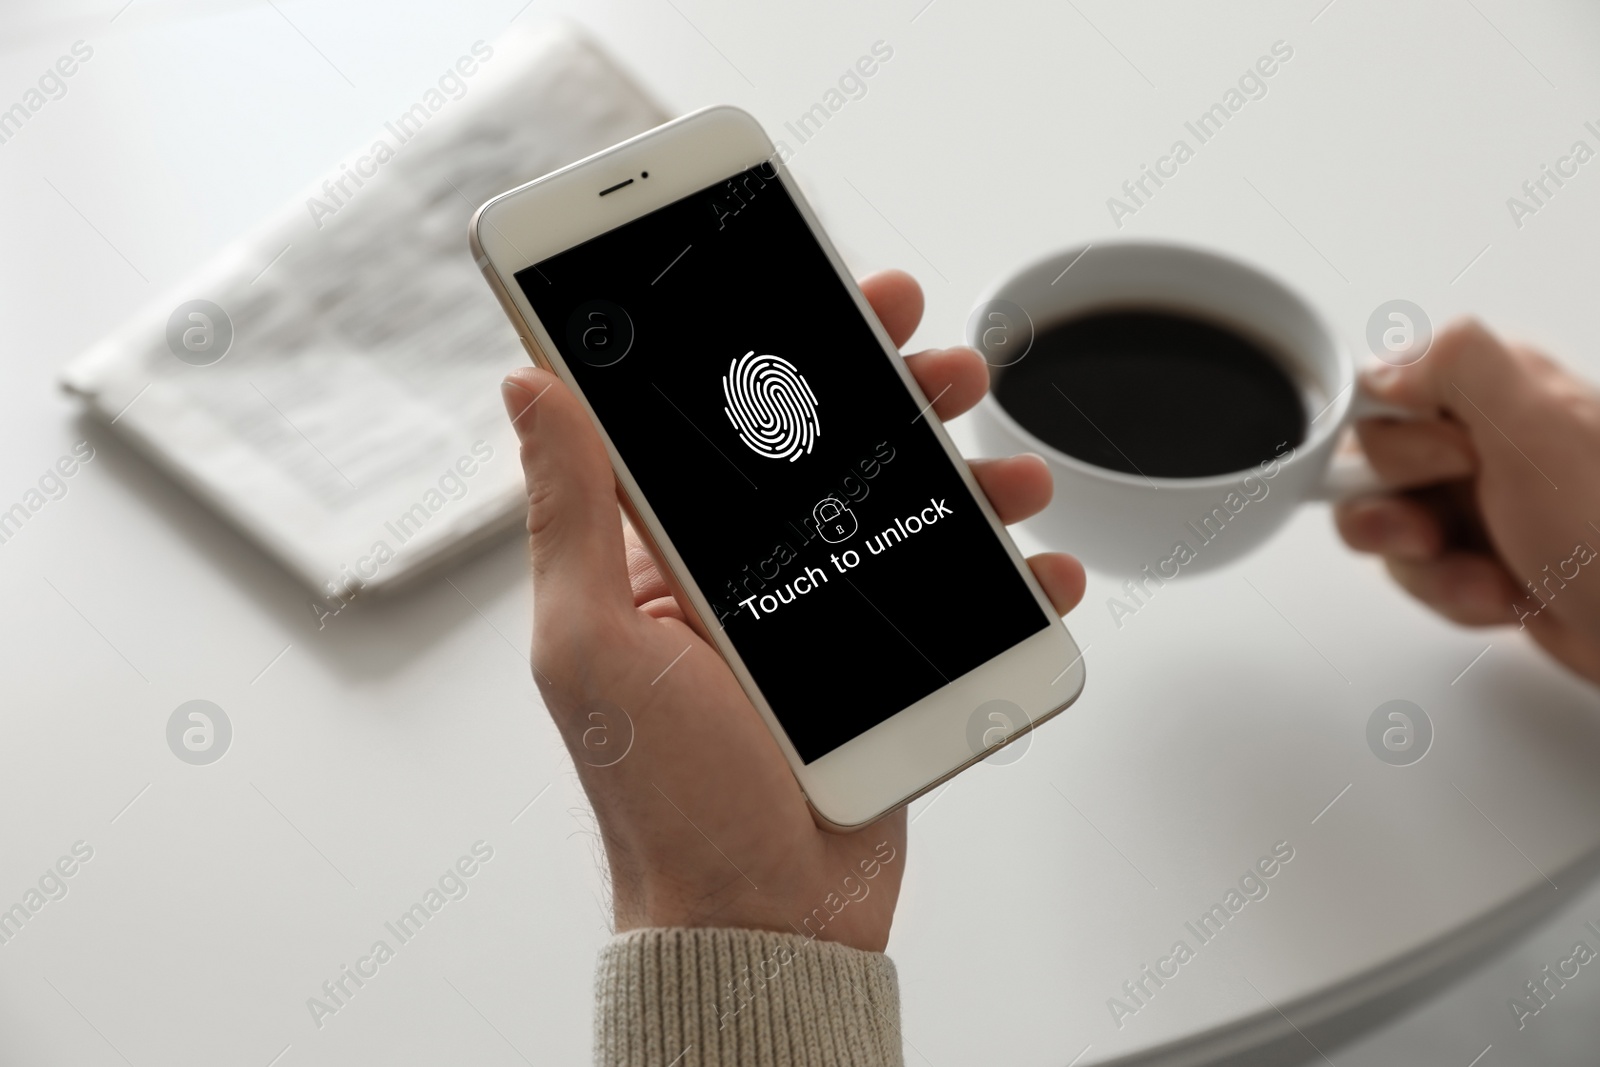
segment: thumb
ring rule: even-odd
[[[1525,374],[1516,355],[1496,336],[1477,320],[1467,319],[1451,324],[1436,337],[1422,359],[1404,367],[1381,367],[1363,374],[1363,385],[1376,400],[1421,412],[1448,413],[1475,432],[1482,433],[1493,425],[1485,409],[1498,410],[1514,399],[1524,384]]]
[[[518,437],[528,499],[527,525],[536,605],[553,600],[570,610],[579,605],[607,610],[632,605],[615,479],[603,443],[584,409],[569,388],[550,373],[536,368],[517,368],[502,382],[502,397]]]

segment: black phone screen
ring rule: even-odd
[[[1051,624],[927,423],[929,415],[901,380],[773,168],[760,165],[517,272],[516,278],[685,563],[750,672],[803,760],[808,764]]]

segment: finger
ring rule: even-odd
[[[615,479],[598,433],[569,389],[546,371],[531,367],[514,369],[503,382],[502,392],[507,412],[519,437],[528,501],[528,526],[536,605],[566,610],[583,603],[585,612],[630,606],[621,518],[617,504]]]
[[[1399,489],[1409,488],[1470,477],[1477,471],[1477,458],[1468,433],[1459,423],[1442,419],[1411,421],[1372,419],[1359,422],[1355,428],[1363,450],[1383,485]]]
[[[1490,626],[1515,621],[1516,614],[1513,605],[1523,599],[1509,574],[1495,559],[1478,553],[1450,552],[1435,560],[1414,561],[1391,558],[1386,561],[1390,574],[1409,593],[1450,620],[1464,626]]]
[[[1083,597],[1086,586],[1086,576],[1082,564],[1074,557],[1065,553],[1047,552],[1028,557],[1027,563],[1048,596],[1057,612],[1064,615],[1076,607]]]
[[[1023,520],[1043,510],[1053,495],[1053,483],[1048,467],[1042,458],[1031,452],[1008,458],[972,460],[969,466],[1002,523],[1009,524]]]
[[[982,399],[989,386],[988,367],[976,351],[966,347],[930,350],[905,357],[906,363],[937,416],[942,420],[948,420],[967,412]]]
[[[1481,406],[1496,407],[1521,391],[1526,378],[1521,359],[1479,321],[1468,319],[1451,324],[1436,337],[1422,359],[1405,367],[1379,367],[1362,374],[1363,386],[1377,400],[1422,412],[1448,412],[1475,429],[1488,430],[1492,424]]]
[[[653,556],[638,535],[631,522],[624,520],[624,532],[629,576],[635,607],[640,613],[655,618],[672,618],[682,622],[687,622],[682,609],[672,592]]]
[[[638,605],[638,611],[642,614],[657,619],[673,619],[688,625],[688,621],[679,602],[671,594],[644,601]]]
[[[1356,551],[1379,554],[1401,560],[1420,561],[1434,558],[1443,550],[1445,542],[1444,532],[1434,512],[1417,502],[1401,496],[1374,495],[1355,498],[1341,503],[1335,509],[1336,526],[1344,541]]]
[[[924,298],[919,285],[910,274],[899,270],[885,270],[860,279],[859,286],[897,349],[903,346],[912,336],[920,322],[924,307]]]
[[[671,598],[670,590],[654,558],[638,536],[631,523],[624,522],[624,539],[628,573],[635,606],[642,606],[648,602],[664,598]]]

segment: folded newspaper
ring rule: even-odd
[[[501,409],[498,380],[528,358],[466,250],[466,224],[474,208],[490,197],[665,121],[662,110],[577,30],[559,25],[477,42],[418,86],[418,96],[370,139],[330,165],[316,185],[70,365],[62,384],[88,400],[91,410],[332,604],[409,580],[521,520],[525,502],[515,444]]]

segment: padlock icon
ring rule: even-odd
[[[857,520],[852,510],[837,498],[827,497],[816,504],[813,511],[813,517],[819,534],[827,543],[839,543],[854,535],[857,529]]]

